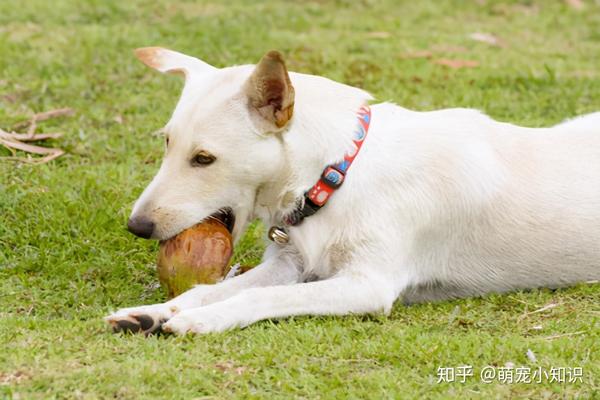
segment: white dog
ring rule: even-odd
[[[479,112],[462,108],[420,113],[385,103],[361,109],[372,97],[364,91],[320,77],[288,72],[279,53],[269,51],[258,64],[218,69],[192,57],[161,48],[138,49],[137,57],[160,72],[181,72],[187,80],[180,100],[166,128],[166,155],[158,173],[136,203],[128,227],[137,236],[164,240],[214,214],[226,222],[237,240],[251,220],[258,217],[273,228],[270,235],[276,242],[267,249],[263,263],[245,274],[214,285],[200,285],[166,303],[123,309],[106,318],[117,329],[150,332],[160,329],[177,334],[219,332],[265,319],[300,315],[334,315],[389,312],[398,297],[409,303],[437,300],[540,287],[558,287],[600,278],[600,113],[591,114],[550,128],[531,129],[495,121]],[[356,156],[345,176],[331,169],[320,179],[324,168]],[[328,193],[310,201],[316,182]],[[336,191],[322,184],[342,179],[346,180]],[[321,207],[314,205],[330,194],[329,201]]]

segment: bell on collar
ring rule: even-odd
[[[275,226],[273,226],[268,230],[268,235],[269,239],[276,243],[281,245],[286,244],[289,242],[289,236],[287,232],[286,232],[284,228]]]

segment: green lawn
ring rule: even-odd
[[[132,56],[132,49],[156,44],[193,54],[217,66],[255,62],[270,48],[284,52],[290,70],[319,74],[370,90],[379,100],[392,100],[406,107],[424,110],[454,106],[479,108],[498,119],[531,126],[548,125],[582,113],[600,110],[600,3],[589,0],[580,11],[560,1],[404,1],[220,2],[95,0],[91,1],[0,0],[0,128],[7,129],[36,112],[67,106],[76,110],[75,116],[40,123],[40,131],[62,131],[66,137],[49,143],[66,149],[68,154],[51,163],[33,166],[0,161],[0,398],[228,398],[232,397],[373,398],[600,398],[600,286],[591,284],[558,291],[543,290],[408,307],[396,305],[390,317],[302,318],[263,322],[246,329],[215,335],[190,337],[113,335],[101,319],[111,309],[163,300],[154,267],[157,244],[135,238],[124,229],[131,205],[157,169],[163,149],[162,139],[153,133],[167,121],[179,94],[182,82],[147,69]],[[503,367],[508,363],[548,371],[553,367],[582,367],[581,383],[483,383],[478,374],[485,366]],[[237,260],[256,264],[262,247],[262,230],[256,226],[238,247]],[[466,365],[474,366],[474,376],[461,383],[437,383],[437,368]],[[454,69],[435,63],[440,59],[477,61],[477,67]],[[501,41],[497,46],[469,38],[475,32],[494,34]],[[525,356],[528,348],[536,355],[536,362]],[[552,303],[557,306],[530,313]],[[11,154],[0,148],[0,157]]]

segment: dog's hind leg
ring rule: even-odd
[[[285,317],[299,315],[335,315],[389,312],[396,298],[396,292],[389,280],[374,275],[343,274],[326,280],[285,286],[275,286],[247,289],[228,299],[205,306],[184,311],[175,316],[163,325],[163,330],[179,334],[190,332],[197,333],[219,332],[236,327],[243,327],[264,319]]]
[[[248,288],[278,285],[288,285],[299,282],[300,272],[292,257],[286,255],[276,254],[258,266],[243,274],[214,285],[198,285],[177,297],[164,303],[121,309],[105,318],[115,332],[125,331],[138,332],[149,334],[158,330],[162,324],[181,311],[198,307],[227,299]]]

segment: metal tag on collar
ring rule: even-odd
[[[284,228],[275,226],[272,226],[269,230],[268,235],[269,239],[276,243],[281,245],[286,244],[289,242],[289,236],[287,232],[286,232]]]

